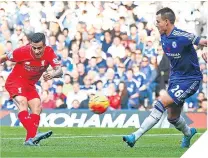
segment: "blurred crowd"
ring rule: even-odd
[[[30,35],[35,32],[43,32],[46,36],[46,44],[52,47],[61,62],[64,73],[63,77],[45,82],[42,79],[36,84],[37,90],[42,100],[42,104],[43,108],[50,108],[57,109],[61,108],[76,109],[87,109],[90,97],[96,94],[106,95],[109,98],[111,110],[122,109],[133,109],[146,110],[151,109],[154,101],[158,96],[163,95],[164,91],[167,87],[169,71],[169,62],[162,49],[160,42],[160,36],[155,24],[155,14],[158,9],[167,6],[174,10],[176,17],[176,26],[187,31],[206,38],[207,33],[207,29],[208,2],[155,2],[151,1],[145,2],[132,2],[128,1],[122,2],[117,1],[113,2],[101,2],[97,1],[89,2],[85,2],[73,1],[69,2],[29,1],[25,2],[21,1],[15,2],[0,2],[0,54],[11,52],[17,48],[26,45],[30,42]],[[206,65],[201,56],[203,49],[196,47],[203,78],[199,91],[194,95],[186,100],[184,107],[184,111],[197,111],[202,112],[206,111],[207,99],[207,70]],[[4,87],[5,82],[15,63],[8,61],[0,66],[0,104],[2,109],[16,109]]]

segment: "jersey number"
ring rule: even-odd
[[[171,92],[174,93],[174,96],[177,97],[181,96],[184,91],[179,89],[180,88],[179,85],[176,85],[176,88],[171,89]]]

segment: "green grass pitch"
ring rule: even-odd
[[[1,149],[0,147],[1,152],[0,157],[90,157],[147,157],[155,157],[180,157],[188,149],[180,149],[180,142],[182,138],[182,134],[175,129],[153,129],[146,133],[142,138],[137,141],[136,145],[132,148],[128,147],[122,140],[122,135],[128,134],[136,130],[133,128],[129,128],[125,129],[121,128],[40,128],[39,130],[43,132],[49,130],[53,130],[53,135],[48,139],[40,141],[40,146],[34,147],[24,146],[23,144],[25,137],[25,130],[21,127],[1,127],[0,135],[1,137]],[[191,144],[199,138],[203,133],[206,130],[201,128],[192,140]]]

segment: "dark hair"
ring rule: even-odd
[[[132,24],[129,26],[130,30],[133,26],[134,27],[137,29],[139,28],[135,25],[137,24]]]
[[[45,35],[42,33],[34,33],[31,37],[30,40],[32,41],[30,42],[37,43],[42,41],[44,45],[46,40],[45,39]]]
[[[10,41],[5,42],[8,43],[12,44],[12,42]]]
[[[128,96],[127,86],[125,82],[123,81],[122,81],[118,84],[121,85],[119,84],[124,84],[124,88],[122,92],[121,93],[121,99],[125,97],[127,94]],[[117,92],[118,94],[120,90],[119,89],[119,85],[118,88]]]
[[[161,15],[161,17],[163,20],[168,19],[172,25],[173,24],[174,24],[176,17],[175,18],[175,13],[173,12],[174,11],[167,7],[165,8],[163,8],[158,11],[157,11],[156,15],[162,14]]]
[[[130,68],[126,71],[131,71],[133,74],[133,72],[132,68]]]
[[[68,28],[64,28],[63,31],[67,30],[66,31],[68,32],[69,31]]]

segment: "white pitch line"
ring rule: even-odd
[[[113,137],[121,137],[125,135],[88,135],[76,136],[70,135],[72,136],[59,136],[61,137],[55,136],[51,136],[50,139],[68,139],[73,138],[71,139],[76,138],[98,138]],[[165,136],[181,136],[184,134],[147,134],[142,136],[150,137]],[[9,137],[11,138],[0,138],[1,139],[8,139],[13,140],[24,139],[26,138],[22,138],[18,137],[19,138],[11,137],[13,138]],[[203,133],[197,133],[199,135]]]

